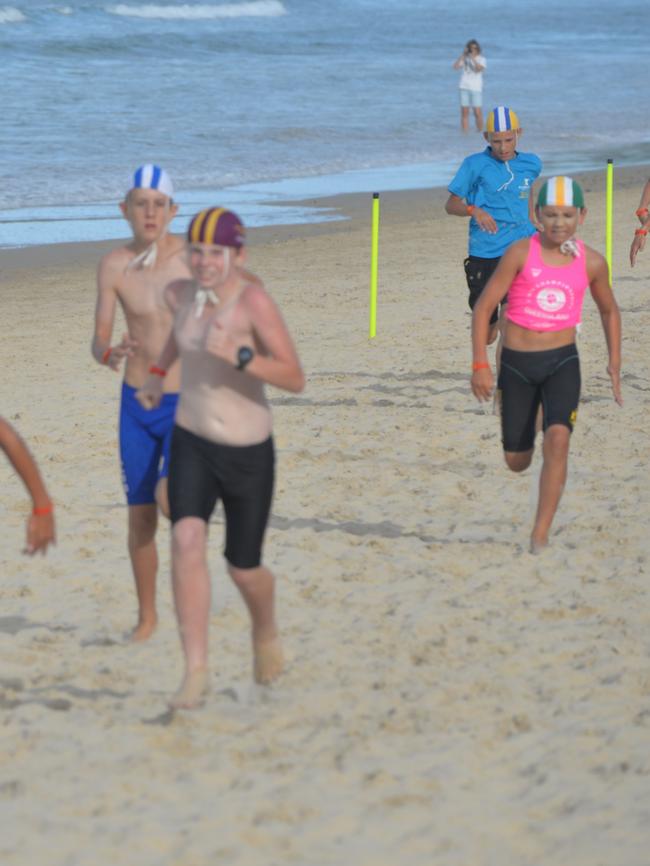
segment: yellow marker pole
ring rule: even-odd
[[[376,337],[377,297],[378,265],[379,214],[380,208],[379,193],[373,193],[372,212],[372,234],[371,257],[370,301],[369,324],[369,339]]]
[[[608,265],[610,284],[612,280],[612,240],[613,218],[613,159],[609,158],[607,162],[606,195],[606,260]]]

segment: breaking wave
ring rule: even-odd
[[[107,11],[115,15],[139,18],[177,20],[191,20],[244,17],[274,17],[286,14],[287,10],[279,0],[251,0],[251,2],[215,4],[204,4],[194,5],[186,4],[165,6],[154,4],[135,5],[121,4],[108,7]]]

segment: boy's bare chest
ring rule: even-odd
[[[246,338],[251,332],[251,325],[249,319],[241,305],[220,310],[216,307],[207,307],[200,316],[196,316],[196,305],[192,303],[184,308],[177,317],[175,330],[179,345],[185,350],[194,351],[203,351],[210,334],[214,330],[235,339]]]
[[[164,285],[160,286],[160,282],[149,279],[131,279],[127,278],[119,292],[120,301],[126,314],[139,317],[153,315],[163,314],[166,308],[164,298]]]
[[[118,290],[119,299],[126,314],[138,317],[159,316],[170,318],[170,312],[165,300],[165,288],[172,281],[186,274],[185,268],[177,266],[152,270],[143,268],[126,273]]]

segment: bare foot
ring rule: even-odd
[[[140,621],[131,633],[130,640],[134,642],[143,642],[150,638],[157,626],[157,618],[153,618],[155,619]]]
[[[257,683],[262,684],[268,684],[275,680],[282,672],[284,667],[284,656],[280,639],[278,636],[265,641],[255,641],[253,645],[254,661],[254,678]]]
[[[173,709],[191,709],[199,707],[203,702],[207,691],[209,675],[207,668],[202,668],[186,673],[179,688],[169,701],[169,706]]]
[[[529,549],[531,554],[537,554],[543,551],[548,545],[548,537],[540,538],[536,538],[533,536],[531,536],[530,547]]]

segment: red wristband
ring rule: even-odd
[[[167,371],[153,364],[149,369],[150,374],[159,376],[163,378],[166,376]]]
[[[648,233],[648,229],[644,228],[639,228],[635,230],[635,235],[638,236],[646,236]]]
[[[475,210],[475,206],[468,203],[467,208],[467,214],[471,217],[473,214]]]
[[[644,217],[648,215],[649,211],[648,207],[641,207],[636,210],[635,214],[639,217]]]
[[[474,362],[472,365],[472,369],[473,371],[477,371],[483,369],[489,369],[491,365],[487,362]]]
[[[35,507],[33,508],[32,513],[35,516],[43,516],[48,515],[52,513],[54,508],[53,503],[50,502],[47,506]]]
[[[104,352],[101,359],[101,363],[105,365],[107,364],[110,357],[112,351],[112,347],[108,347]]]

